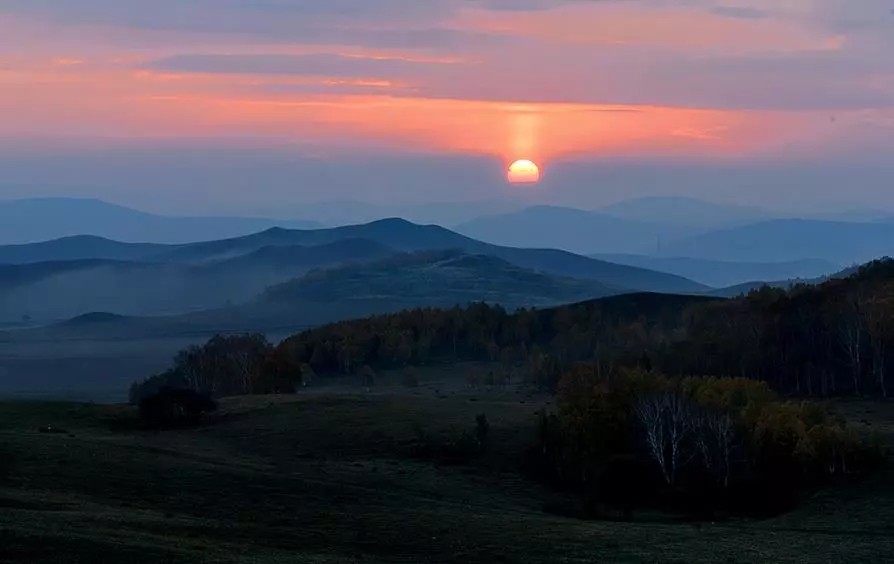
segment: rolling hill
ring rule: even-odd
[[[79,235],[89,235],[130,242],[183,243],[244,235],[276,226],[295,228],[308,228],[319,227],[317,223],[309,221],[235,217],[171,217],[152,214],[94,199],[60,198],[36,198],[6,201],[0,201],[0,244],[26,243]]]

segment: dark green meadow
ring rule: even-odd
[[[360,386],[308,387],[295,396],[261,396],[223,400],[214,420],[199,429],[158,432],[138,429],[133,407],[81,404],[10,402],[0,404],[0,562],[462,562],[799,563],[884,562],[894,559],[894,482],[888,470],[866,482],[825,490],[790,513],[767,520],[695,523],[657,514],[637,513],[633,522],[577,520],[546,511],[562,497],[525,477],[521,469],[535,430],[537,412],[549,399],[513,389],[475,391],[425,382],[415,389],[381,385],[366,394]],[[842,407],[854,421],[877,430],[890,441],[894,411],[887,403],[850,402]],[[486,452],[465,456],[464,445],[479,413],[486,413],[491,428]],[[38,431],[50,423],[58,433]]]

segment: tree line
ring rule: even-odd
[[[848,394],[888,396],[894,384],[889,367],[894,367],[894,261],[888,259],[864,265],[851,276],[817,285],[798,285],[790,289],[762,288],[735,299],[655,294],[630,294],[542,310],[524,309],[512,313],[497,305],[478,303],[446,309],[422,308],[330,324],[294,335],[275,347],[259,335],[214,338],[202,346],[192,347],[178,354],[170,370],[133,386],[132,397],[174,383],[218,395],[256,393],[293,389],[300,382],[302,369],[324,376],[442,362],[487,361],[499,364],[495,381],[523,381],[555,390],[559,377],[578,362],[590,362],[603,373],[619,367],[651,368],[672,376],[709,375],[763,381],[782,394],[825,396]]]

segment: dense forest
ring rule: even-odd
[[[764,287],[739,298],[727,300],[690,296],[651,294],[624,295],[543,310],[522,310],[511,314],[498,306],[479,304],[447,310],[421,309],[334,324],[295,335],[281,345],[297,362],[309,364],[318,374],[351,373],[367,365],[375,368],[451,360],[499,360],[508,375],[518,375],[537,383],[554,386],[559,375],[579,361],[593,361],[603,369],[620,366],[653,368],[671,375],[703,375],[737,377],[765,381],[779,393],[812,396],[851,394],[887,396],[892,386],[888,366],[894,366],[894,261],[887,259],[867,264],[847,278],[830,280],[820,285],[797,285],[787,290]]]
[[[209,383],[198,383],[212,393],[281,389],[284,382],[300,381],[301,365],[321,375],[355,374],[363,370],[468,360],[484,360],[499,363],[502,381],[524,381],[554,389],[560,376],[579,362],[590,362],[602,372],[625,366],[653,369],[672,376],[719,376],[764,381],[776,391],[785,395],[826,396],[849,394],[888,396],[894,383],[887,367],[894,367],[894,260],[886,259],[867,264],[847,278],[830,280],[820,285],[799,285],[787,290],[764,287],[736,299],[656,294],[629,294],[548,309],[510,312],[499,306],[480,303],[449,309],[424,308],[331,324],[297,334],[275,347],[252,336],[216,340],[180,354],[171,372],[151,380],[150,387],[162,380],[197,380],[195,365],[216,367],[216,390]],[[139,383],[134,393],[140,397]]]

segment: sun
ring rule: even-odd
[[[509,182],[515,184],[526,184],[537,183],[540,179],[540,171],[538,166],[530,160],[523,159],[517,160],[510,165],[508,170],[507,177]]]

